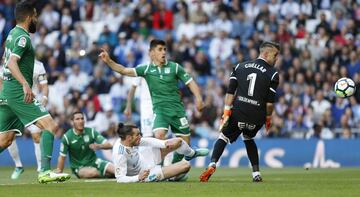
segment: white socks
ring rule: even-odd
[[[190,156],[190,157],[194,155],[195,153],[195,151],[183,140],[182,139],[182,143],[179,148],[176,149],[176,152],[180,154],[182,154],[186,156]]]
[[[37,165],[37,171],[40,172],[41,168],[41,154],[40,143],[34,143],[34,147],[36,159]]]
[[[14,162],[16,167],[23,167],[22,163],[20,159],[18,148],[16,142],[16,140],[14,140],[10,146],[8,148],[9,153],[12,158]]]

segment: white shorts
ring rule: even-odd
[[[154,182],[161,181],[165,178],[164,177],[162,169],[162,166],[161,165],[158,165],[154,166],[154,167],[150,169],[150,172],[148,176],[145,180],[145,182]]]
[[[162,161],[161,156],[161,152],[159,148],[147,147],[141,147],[140,145],[139,149],[139,153],[141,156],[141,170],[150,170],[149,176],[145,179],[145,182],[149,182],[160,181],[164,179],[164,176],[162,171],[162,167],[163,166],[159,165]]]
[[[29,126],[27,128],[25,128],[31,132],[29,133],[33,133],[31,134],[36,133],[40,133],[41,131],[41,129],[35,125],[33,124]]]
[[[140,146],[139,149],[139,153],[141,156],[141,169],[143,170],[147,170],[152,168],[157,165],[161,164],[162,160],[161,156],[161,152],[159,148],[148,147]]]

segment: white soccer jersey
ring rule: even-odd
[[[135,77],[137,78],[133,78],[133,80],[132,85],[137,87],[138,90],[139,88],[140,108],[141,128],[144,137],[149,137],[153,135],[152,130],[152,129],[154,118],[152,107],[152,102],[149,90],[147,83],[145,79],[141,77]]]
[[[153,168],[161,162],[160,148],[165,148],[165,141],[153,138],[141,138],[140,145],[133,147],[127,147],[122,144],[120,138],[116,141],[113,147],[113,162],[115,166],[115,176],[118,182],[126,183],[131,182],[139,182],[138,175],[141,170],[147,170]]]
[[[39,84],[46,84],[48,83],[46,75],[46,71],[44,67],[43,63],[37,60],[36,59],[34,63],[33,80],[33,85],[32,89],[36,96],[37,101],[38,100],[41,100],[41,97],[44,95],[41,95],[39,90],[38,87]]]
[[[151,97],[147,83],[144,78],[140,77],[135,77],[134,79],[133,77],[133,81],[132,85],[136,86],[139,90],[140,96],[139,94],[140,101],[140,105],[141,111],[150,107],[152,113],[152,102]],[[147,109],[146,111],[148,111]]]

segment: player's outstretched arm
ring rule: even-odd
[[[200,94],[200,89],[199,87],[193,79],[192,81],[190,81],[187,85],[191,91],[194,95],[195,97],[196,107],[199,112],[203,111],[204,105],[201,93]]]
[[[132,68],[127,68],[122,65],[117,63],[111,59],[108,53],[105,49],[101,48],[102,52],[99,55],[99,56],[102,60],[103,61],[113,70],[123,75],[132,76],[130,77],[135,77],[136,75],[136,73],[134,69]]]
[[[129,91],[127,98],[127,100],[126,107],[124,111],[124,115],[129,119],[131,118],[132,114],[132,101],[134,97],[137,86],[133,85]]]
[[[58,158],[57,171],[56,169],[57,173],[62,173],[63,171],[66,157],[65,157],[61,155],[60,154]]]
[[[89,145],[90,148],[95,151],[99,149],[105,149],[103,150],[112,149],[112,147],[113,147],[111,143],[107,142],[103,142],[105,143],[99,144],[94,143]]]
[[[8,67],[10,70],[13,77],[23,86],[24,96],[24,101],[27,103],[31,103],[34,97],[34,95],[29,85],[20,71],[18,64],[19,59],[17,56],[13,55],[11,55],[9,60]]]
[[[41,102],[42,105],[45,106],[47,105],[48,101],[49,88],[47,83],[43,84],[40,84],[40,88],[43,95]]]

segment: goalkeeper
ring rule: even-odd
[[[258,150],[254,138],[265,122],[266,131],[267,133],[270,127],[271,115],[273,111],[273,104],[275,100],[276,91],[279,81],[279,77],[278,73],[274,67],[280,48],[278,44],[271,42],[263,42],[260,47],[260,56],[255,60],[238,64],[233,70],[231,74],[229,85],[225,99],[225,106],[220,129],[221,133],[214,146],[210,164],[206,170],[200,175],[200,182],[206,182],[215,171],[216,167],[216,163],[219,159],[228,143],[232,143],[236,141],[240,134],[243,134],[243,138],[249,159],[251,163],[253,172],[252,175],[254,183],[263,181],[260,174],[259,165]]]

